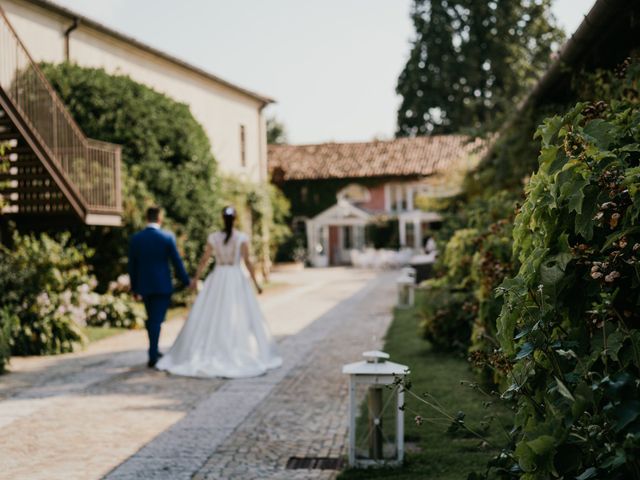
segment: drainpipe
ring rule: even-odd
[[[78,18],[73,18],[73,22],[69,28],[64,32],[65,46],[65,61],[68,62],[70,61],[70,35],[73,31],[77,29],[80,23]]]
[[[260,106],[258,115],[259,125],[259,169],[260,167],[259,183],[263,183],[262,187],[266,189],[269,182],[269,176],[267,160],[266,132],[264,128],[263,115],[263,110],[269,104],[265,103]],[[268,282],[271,269],[270,250],[270,237],[267,225],[266,219],[262,219],[262,253],[260,251],[263,281]],[[266,170],[266,177],[263,176]]]
[[[269,178],[267,152],[268,148],[266,140],[266,133],[265,128],[263,122],[263,111],[268,105],[268,103],[263,103],[259,108],[258,116],[259,126],[259,135],[260,139],[259,150],[259,166],[260,172],[259,177],[260,181],[269,182]]]

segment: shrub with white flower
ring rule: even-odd
[[[4,307],[0,312],[0,327],[8,332],[11,354],[26,355],[36,355],[68,352],[85,340],[80,326],[84,325],[85,303],[92,301],[92,287],[96,281],[90,274],[86,260],[93,253],[88,248],[71,244],[70,236],[66,234],[57,239],[44,235],[38,236],[21,236],[15,233],[12,248],[0,247],[0,304]]]
[[[143,325],[142,309],[126,295],[129,281],[127,276],[118,277],[112,288],[103,296],[95,292],[97,280],[90,272],[87,260],[93,252],[85,246],[74,246],[68,233],[55,239],[45,235],[37,236],[21,236],[15,233],[12,248],[0,247],[0,355],[0,371],[8,348],[13,355],[39,355],[69,352],[86,340],[81,327],[94,325],[133,328]]]
[[[142,307],[133,301],[127,292],[129,291],[129,279],[128,275],[120,275],[116,281],[110,282],[108,292],[98,298],[100,299],[89,307],[86,312],[86,324],[90,326],[114,327],[123,328],[141,328],[144,324],[144,319]]]

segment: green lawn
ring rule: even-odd
[[[90,343],[95,342],[115,335],[128,331],[124,328],[102,327],[84,327],[83,331],[87,338]]]
[[[90,343],[98,341],[127,331],[129,330],[124,328],[104,327],[86,327],[82,330]],[[188,313],[188,307],[172,307],[167,313],[167,321],[186,316]]]
[[[168,312],[167,311],[166,321],[170,321],[181,317],[185,317],[188,315],[189,311],[189,307],[181,306],[177,306],[179,307],[174,307],[170,308]]]
[[[491,403],[491,399],[466,385],[462,385],[460,381],[475,381],[474,376],[465,359],[451,355],[433,352],[427,342],[421,338],[418,332],[418,321],[413,310],[396,311],[395,319],[387,333],[385,349],[391,356],[391,360],[411,367],[411,391],[419,395],[426,393],[436,400],[450,414],[455,416],[459,411],[464,412],[466,424],[478,432],[488,416],[495,416],[484,436],[492,444],[499,446],[506,440],[505,429],[509,430],[510,411],[502,405]],[[406,463],[402,468],[394,469],[345,470],[338,478],[342,480],[387,478],[394,479],[463,480],[472,470],[484,471],[487,460],[500,451],[467,432],[447,433],[451,420],[406,393],[405,426],[405,440],[412,451],[406,454]],[[414,420],[417,414],[426,420],[419,427]]]

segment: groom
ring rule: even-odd
[[[129,249],[129,272],[132,292],[136,298],[142,297],[147,313],[146,327],[149,339],[148,366],[152,369],[162,355],[158,350],[158,346],[161,325],[165,318],[173,291],[170,263],[184,285],[189,285],[190,280],[177,249],[174,235],[161,229],[162,213],[158,206],[148,208],[146,213],[147,227],[134,235],[131,239]]]

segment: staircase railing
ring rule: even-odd
[[[75,190],[79,193],[87,213],[119,213],[121,208],[120,160],[121,152],[118,145],[87,139],[41,70],[31,57],[8,20],[4,12],[0,8],[0,86],[6,95],[37,137],[41,145],[65,176]]]

